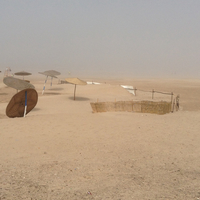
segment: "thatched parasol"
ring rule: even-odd
[[[10,87],[11,87],[17,90],[23,90],[29,88],[30,88],[34,89],[35,87],[31,84],[23,80],[12,77],[5,77],[3,80],[4,84],[5,84]]]
[[[22,71],[14,73],[14,74],[18,76],[23,76],[23,80],[24,80],[24,76],[32,75],[33,74],[28,72]]]
[[[29,113],[36,105],[38,100],[38,95],[35,89],[27,89],[23,90],[14,95],[7,106],[6,111],[6,115],[11,118],[20,117],[22,117]]]
[[[46,77],[46,78],[43,88],[42,95],[44,93],[45,87],[48,77],[49,75],[51,78],[51,85],[52,87],[52,82],[53,78],[57,78],[56,75],[60,75],[60,72],[53,70],[47,70],[49,71],[40,72],[38,73],[45,75]]]
[[[49,71],[45,71],[44,73],[48,73],[54,75],[60,75],[61,73],[57,71],[53,70],[47,70]]]
[[[75,99],[76,85],[87,85],[87,82],[84,81],[79,79],[80,78],[67,78],[64,80],[71,84],[74,84],[75,85],[74,92],[74,101]]]

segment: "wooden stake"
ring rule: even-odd
[[[74,101],[75,99],[75,95],[76,89],[76,85],[75,83],[74,94]]]
[[[176,101],[176,111],[180,110],[179,109],[179,100],[180,96],[178,95],[177,94]]]
[[[174,112],[175,103],[175,99],[174,99],[172,108],[172,112]]]
[[[133,111],[133,99],[132,101],[132,113]]]
[[[154,97],[154,88],[152,91],[152,100]]]
[[[171,92],[171,103],[173,100],[173,92]]]

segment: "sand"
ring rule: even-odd
[[[42,78],[38,80],[31,80],[39,94],[38,105],[24,118],[8,118],[5,114],[6,105],[17,90],[6,87],[1,80],[0,87],[0,200],[51,200],[92,199],[99,200],[103,199],[120,200],[145,200],[166,199],[195,200],[200,199],[200,131],[200,91],[200,80],[138,79],[98,79],[94,80],[105,84],[97,85],[77,86],[76,101],[73,101],[74,85],[60,84],[55,79],[52,88],[47,81],[45,93],[41,95],[44,82]],[[89,102],[122,100],[147,99],[151,100],[151,93],[138,92],[136,97],[119,86],[120,84],[133,86],[147,91],[152,89],[165,92],[173,92],[180,95],[180,111],[164,115],[125,112],[93,113]],[[170,100],[171,96],[161,96],[157,93],[154,99]],[[87,81],[93,81],[90,79],[83,79]]]

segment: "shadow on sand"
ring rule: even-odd
[[[54,91],[60,91],[64,89],[62,88],[51,88],[47,90]]]
[[[0,114],[0,119],[3,119],[8,118],[6,114]]]
[[[0,95],[8,95],[8,93],[0,93]]]
[[[41,110],[40,108],[36,107],[34,108],[33,109],[31,112]]]
[[[61,93],[53,92],[45,92],[44,95],[61,95]]]
[[[76,96],[75,101],[89,101],[90,99],[89,98],[81,97],[77,97]],[[70,100],[74,100],[74,97],[69,97]]]

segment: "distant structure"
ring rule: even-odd
[[[5,70],[4,75],[4,77],[13,76],[11,73],[11,70],[8,66]]]

